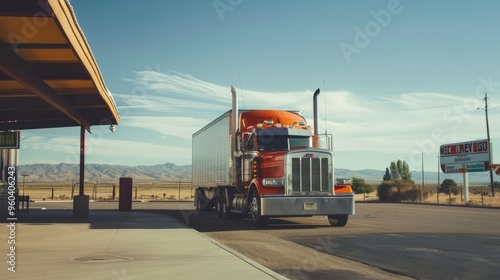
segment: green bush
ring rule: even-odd
[[[446,194],[450,194],[450,190],[452,194],[457,195],[459,192],[459,188],[457,184],[454,180],[450,179],[445,179],[440,186],[439,192]]]
[[[391,183],[394,181],[390,180],[384,180],[378,187],[377,192],[377,196],[378,196],[380,201],[391,201],[392,199],[391,195],[392,193],[393,184]]]
[[[364,179],[355,177],[353,177],[352,180],[353,180],[352,187],[354,193],[359,193],[357,194],[364,193],[369,193],[373,192],[375,188],[372,185],[368,184],[365,183]]]
[[[411,183],[406,181],[400,180],[387,180],[389,181],[384,181],[378,186],[377,193],[380,201],[393,201],[397,202],[404,201],[410,201],[414,202],[419,200],[419,189]],[[422,200],[428,196],[428,190],[424,190],[422,194]]]
[[[369,184],[366,184],[361,188],[363,194],[364,193],[370,193],[374,191],[375,191],[375,187],[373,185]]]
[[[419,191],[414,185],[411,189],[405,190],[405,198],[407,198],[402,200],[405,201],[405,200],[415,202],[419,200]]]

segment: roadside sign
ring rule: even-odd
[[[491,168],[493,168],[493,172],[494,170],[496,174],[499,175],[500,175],[500,164],[490,164]]]
[[[441,169],[445,173],[482,172],[490,170],[490,156],[491,146],[487,139],[440,145],[440,161]]]
[[[19,131],[13,131],[15,132],[10,131],[4,132],[5,131],[0,131],[0,149],[19,149],[20,135]]]

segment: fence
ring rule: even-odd
[[[491,206],[500,207],[500,193],[497,188],[494,198],[490,187],[482,186],[470,186],[469,189],[469,200],[468,205],[485,206]],[[453,192],[449,192],[448,194],[438,192],[436,187],[425,187],[426,191],[427,189],[429,195],[426,199],[426,201],[435,203],[440,204],[465,204],[464,192],[464,188],[460,186],[457,194],[453,194]]]
[[[132,192],[132,198],[135,200],[193,200],[194,194],[194,190],[190,181],[180,181],[150,182],[134,182]],[[79,184],[70,181],[46,183],[38,182],[26,182],[24,186],[19,186],[19,195],[26,195],[35,200],[71,200],[79,191]],[[421,197],[415,202],[445,204],[465,204],[463,191],[463,187],[459,189],[459,194],[451,194],[437,193],[437,186],[426,186],[423,188],[418,186]],[[119,199],[119,189],[118,182],[114,183],[99,183],[85,182],[84,193],[89,196],[92,200],[115,200]],[[482,186],[471,186],[469,189],[469,205],[488,206],[500,207],[500,193],[497,189],[493,198],[490,187]],[[374,201],[378,200],[377,191],[367,194],[356,194],[356,201]]]
[[[132,197],[136,200],[192,200],[194,195],[194,191],[192,187],[191,182],[179,180],[180,181],[150,182],[145,183],[141,182],[133,184],[133,192]],[[68,181],[64,182],[53,182],[49,183],[37,182],[25,182],[24,186],[19,186],[19,195],[29,195],[32,200],[72,200],[73,196],[79,194],[79,184]],[[86,182],[84,186],[84,194],[89,196],[93,200],[115,200],[119,199],[119,186],[118,182],[114,183],[98,183]]]
[[[457,195],[452,193],[447,194],[438,192],[437,186],[426,186],[422,188],[421,186],[416,186],[420,195],[415,203],[425,203],[448,204],[461,205],[465,204],[464,190],[463,186],[459,188]],[[469,200],[468,205],[484,206],[489,207],[500,207],[500,192],[497,188],[493,197],[490,186],[469,186]],[[377,191],[365,194],[356,194],[356,201],[378,201]]]

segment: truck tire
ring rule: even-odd
[[[329,222],[332,227],[343,227],[347,224],[348,220],[348,216],[347,214],[345,215],[329,215],[328,218]]]
[[[261,207],[260,198],[256,190],[254,190],[251,194],[249,198],[249,202],[248,207],[250,217],[252,221],[252,224],[257,228],[262,228],[266,227],[268,221],[268,217],[262,216],[261,215]]]
[[[196,197],[197,201],[196,202],[196,210],[203,211],[208,211],[213,209],[215,205],[213,204],[215,204],[213,200],[208,199],[203,191],[199,189],[197,194]]]
[[[224,194],[224,192],[218,195],[216,207],[217,209],[217,214],[219,218],[229,219],[232,218],[232,214],[229,210],[226,201],[226,197]]]

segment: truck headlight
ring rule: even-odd
[[[350,178],[345,179],[337,178],[339,179],[335,179],[335,185],[352,185],[352,179]]]

